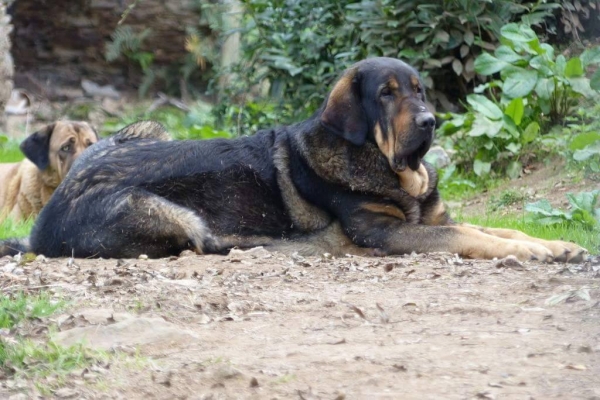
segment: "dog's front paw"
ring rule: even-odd
[[[552,251],[543,245],[537,243],[514,240],[507,240],[508,243],[499,250],[503,254],[497,258],[503,258],[509,255],[513,255],[521,261],[531,261],[531,260],[543,262],[552,262],[554,259],[554,255]]]
[[[554,241],[545,241],[543,245],[552,251],[555,261],[559,262],[576,263],[583,262],[587,256],[588,250],[574,243],[556,240]]]

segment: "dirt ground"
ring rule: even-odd
[[[290,399],[600,399],[600,257],[575,265],[462,260],[446,253],[378,258],[348,257],[336,259],[325,255],[319,258],[290,257],[258,248],[247,251],[234,250],[227,256],[198,256],[190,253],[168,259],[100,260],[42,259],[20,265],[7,257],[0,260],[0,290],[45,289],[71,299],[69,311],[38,322],[29,334],[35,338],[41,324],[59,326],[53,338],[64,345],[84,340],[89,346],[116,352],[110,361],[68,375],[65,386],[53,392],[55,398],[118,399],[227,399],[231,398]],[[0,398],[25,399],[39,395],[32,381],[7,379],[0,381]]]

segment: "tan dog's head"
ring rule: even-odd
[[[87,122],[71,121],[57,121],[32,134],[21,143],[20,148],[27,158],[35,164],[41,171],[49,173],[57,177],[59,182],[62,181],[74,162],[85,149],[98,141],[98,136],[96,132]]]
[[[435,119],[425,106],[425,90],[416,70],[400,60],[382,57],[364,60],[349,68],[336,83],[327,100],[321,116],[321,123],[325,128],[358,146],[362,145],[368,140],[375,142],[388,161],[391,168],[399,174],[408,169],[417,172],[421,167],[421,160],[428,150],[433,140]]]

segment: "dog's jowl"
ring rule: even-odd
[[[425,91],[417,71],[398,59],[374,58],[357,63],[342,74],[319,110],[308,120],[290,126],[260,131],[253,135],[232,140],[170,141],[137,135],[122,141],[118,132],[106,145],[98,144],[85,153],[85,162],[77,162],[41,213],[31,235],[30,243],[12,241],[12,251],[29,250],[49,256],[107,257],[168,256],[190,248],[198,253],[221,252],[233,246],[284,245],[320,246],[327,243],[375,254],[445,251],[475,258],[503,257],[512,254],[523,260],[580,260],[585,253],[585,249],[570,243],[535,239],[516,231],[494,230],[455,224],[447,214],[439,197],[435,170],[422,160],[434,138],[435,118],[425,107]],[[144,130],[135,124],[129,131]]]

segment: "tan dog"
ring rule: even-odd
[[[0,164],[0,222],[9,217],[15,220],[25,219],[37,215],[70,169],[75,159],[89,146],[98,141],[98,136],[94,129],[86,122],[68,121],[58,121],[32,134],[23,141],[20,148],[27,158],[19,163]]]

